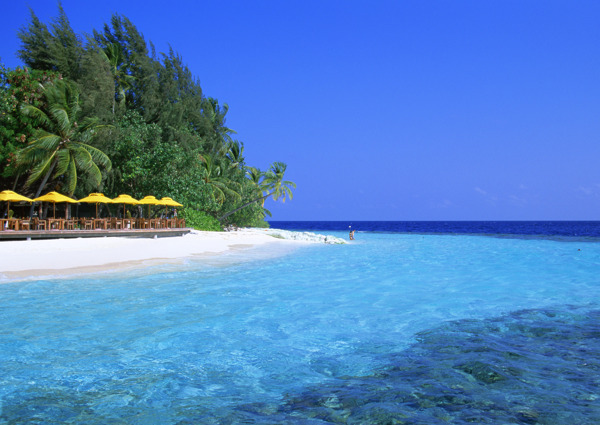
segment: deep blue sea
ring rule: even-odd
[[[271,227],[280,229],[323,232],[321,231],[347,231],[352,228],[358,231],[371,232],[438,234],[488,235],[492,236],[546,238],[560,239],[565,238],[600,238],[600,221],[272,221]]]
[[[235,251],[219,257],[127,271],[98,273],[73,277],[0,283],[0,424],[518,424],[600,424],[600,222],[272,222],[272,227],[329,234],[347,239],[349,228],[356,229],[356,240],[344,245],[309,244],[281,254],[271,247]]]

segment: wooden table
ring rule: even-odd
[[[109,225],[110,229],[115,229],[115,230],[124,228],[123,227],[123,221],[124,220],[113,217],[112,217],[109,222]]]
[[[47,221],[45,220],[41,220],[36,217],[35,216],[32,220],[33,230],[41,230],[43,227],[43,230],[47,230]]]
[[[11,219],[0,219],[0,231],[9,230],[19,230],[19,221],[16,219],[9,218]]]
[[[106,219],[94,219],[93,222],[94,229],[100,228],[106,230],[107,230],[108,226],[108,223]]]
[[[128,218],[122,220],[124,229],[134,229],[135,227],[135,219]]]
[[[150,227],[150,221],[147,219],[142,218],[138,218],[136,223],[138,228],[141,229],[149,229]]]
[[[63,230],[64,226],[64,219],[60,219],[50,218],[52,219],[47,219],[48,226],[48,230],[54,229],[57,230]]]
[[[31,226],[32,222],[30,219],[19,219],[18,221],[18,225],[20,230],[31,230]]]

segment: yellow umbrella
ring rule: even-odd
[[[158,205],[164,205],[165,207],[165,214],[167,214],[167,207],[170,206],[183,206],[183,205],[173,200],[172,198],[168,197],[162,197],[164,198],[160,199]]]
[[[40,197],[33,199],[34,202],[49,202],[53,203],[53,215],[55,219],[55,203],[78,203],[78,201],[56,192],[50,192]]]
[[[98,218],[98,204],[101,203],[115,203],[113,200],[105,196],[101,193],[91,193],[90,195],[84,198],[78,200],[78,202],[90,203],[94,203],[96,206],[96,218]]]
[[[140,200],[139,199],[139,204],[156,205],[158,205],[160,201],[158,200],[153,196],[147,196]]]
[[[168,197],[163,197],[159,202],[158,206],[159,205],[172,206],[183,206],[183,205],[173,200],[172,198]]]
[[[145,197],[139,201],[139,204],[148,205],[159,205],[159,202],[161,201],[157,200],[154,196],[147,196]],[[149,206],[148,209],[148,219],[150,214]]]
[[[119,197],[112,199],[113,203],[122,203],[123,205],[123,218],[125,218],[125,204],[128,204],[135,205],[139,204],[139,201],[126,194],[122,194],[118,196]]]
[[[5,190],[1,192],[0,193],[0,201],[7,201],[8,205],[6,210],[10,210],[10,202],[33,202],[33,200],[9,190]]]

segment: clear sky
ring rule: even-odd
[[[299,185],[291,202],[266,203],[275,220],[471,220],[600,219],[600,2],[596,0],[444,0],[384,1],[324,0],[142,1],[112,0],[93,1],[63,0],[62,4],[76,33],[88,33],[103,26],[115,12],[127,16],[160,53],[171,45],[201,82],[204,93],[230,105],[227,125],[238,132],[237,138],[245,143],[248,163],[266,169],[273,160],[288,163],[287,178]],[[0,58],[9,67],[19,66],[17,30],[29,23],[29,5],[46,24],[57,15],[56,3],[49,0],[11,0],[2,5]]]

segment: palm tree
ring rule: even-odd
[[[235,131],[225,126],[225,117],[228,111],[228,104],[224,103],[222,107],[219,105],[218,100],[210,97],[209,97],[204,100],[202,109],[203,113],[208,119],[208,129],[206,150],[213,156],[217,156],[230,146],[233,141],[230,134],[236,134]]]
[[[261,180],[264,176],[265,173],[254,167],[248,167],[246,173],[247,176],[250,181],[254,183],[257,187],[260,186]]]
[[[29,104],[22,105],[22,112],[35,120],[40,127],[33,133],[33,139],[18,154],[18,162],[21,169],[30,169],[30,173],[26,183],[27,187],[40,180],[41,181],[34,197],[38,197],[52,175],[54,179],[61,178],[64,188],[71,197],[77,185],[79,171],[90,179],[94,187],[99,187],[102,177],[100,166],[109,171],[111,167],[111,162],[107,155],[89,144],[99,126],[95,119],[85,119],[78,123],[77,116],[80,110],[79,95],[75,86],[63,80],[59,80],[55,83],[45,86],[43,90],[47,106],[41,109]]]
[[[203,179],[205,183],[211,187],[215,199],[222,204],[227,195],[231,196],[237,199],[241,198],[241,196],[236,189],[238,184],[228,179],[224,172],[226,168],[217,162],[209,155],[204,155],[199,155],[203,172]]]
[[[116,101],[118,96],[119,104],[124,104],[126,93],[131,88],[135,78],[132,76],[127,74],[124,65],[124,56],[122,48],[118,43],[108,43],[106,47],[101,50],[102,55],[110,67],[111,73],[113,77],[115,86],[115,94],[113,98],[112,112],[114,117]]]
[[[264,206],[264,201],[269,197],[276,201],[281,198],[283,203],[287,197],[291,200],[293,196],[292,188],[296,189],[296,184],[290,181],[283,180],[287,165],[282,162],[275,162],[267,172],[263,173],[254,168],[249,168],[247,174],[251,181],[256,182],[258,188],[263,195],[251,201],[250,201],[220,217],[219,221],[223,220],[232,214],[258,201],[262,201]]]
[[[230,168],[241,168],[243,171],[245,159],[243,155],[244,150],[244,146],[243,142],[235,140],[229,144],[229,148],[226,157],[230,162]]]

